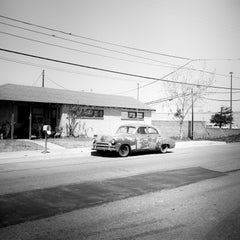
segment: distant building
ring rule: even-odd
[[[103,94],[56,89],[36,87],[11,84],[0,85],[0,128],[6,128],[6,125],[11,126],[7,137],[26,138],[39,137],[43,124],[51,125],[53,131],[61,129],[61,136],[67,136],[69,123],[68,114],[69,110],[74,106],[80,106],[84,108],[84,112],[76,124],[75,131],[75,135],[83,135],[91,137],[95,134],[104,133],[113,133],[119,125],[127,123],[130,121],[136,122],[151,123],[151,118],[153,109],[131,97],[119,96]]]

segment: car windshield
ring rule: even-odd
[[[116,133],[122,133],[135,134],[136,132],[136,127],[130,126],[123,126],[119,127],[119,128]]]

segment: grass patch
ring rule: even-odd
[[[224,137],[220,137],[212,140],[219,141],[224,141],[228,143],[235,142],[240,142],[240,134],[236,135],[233,135]]]
[[[36,144],[37,143],[21,140],[13,140],[8,139],[4,140],[0,140],[0,152],[11,152],[18,151],[35,150],[41,150],[44,148]]]
[[[76,137],[78,138],[70,137],[65,137],[63,138],[49,138],[48,141],[49,142],[53,143],[58,145],[69,149],[70,148],[90,147],[92,146],[92,139],[87,137]]]

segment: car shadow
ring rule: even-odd
[[[113,152],[109,152],[99,153],[96,151],[92,151],[91,154],[93,156],[99,157],[112,158],[124,158],[122,159],[136,156],[141,156],[145,155],[149,156],[150,155],[164,155],[173,153],[173,151],[172,150],[168,150],[167,153],[161,153],[157,151],[147,151],[137,152],[129,153],[131,154],[127,157],[121,157],[117,154],[119,153]]]

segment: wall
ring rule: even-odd
[[[5,123],[7,122],[5,121],[11,122],[12,108],[12,103],[10,102],[4,101],[0,101],[0,126]],[[16,119],[16,109],[14,106],[14,111],[15,117]]]
[[[205,122],[199,121],[194,121],[194,139],[212,139],[221,137],[226,136],[228,136],[240,134],[240,129],[232,129],[206,128],[205,126]],[[170,121],[152,120],[152,125],[156,126],[161,132],[164,136],[173,137],[178,137],[179,135],[179,122],[177,121]],[[191,122],[186,120],[183,124],[183,137],[186,138],[190,136],[191,136]]]
[[[0,101],[0,133],[3,133],[5,139],[6,138],[10,138],[11,136],[10,128],[12,116],[12,112],[14,115],[14,137],[16,137],[17,130],[18,130],[21,125],[19,123],[18,125],[17,118],[18,113],[17,110],[17,106],[15,103],[13,104],[9,101]],[[8,132],[7,130],[8,128]]]
[[[121,119],[121,115],[122,109],[114,108],[103,108],[104,110],[104,117],[100,119],[90,119],[92,118],[84,119],[80,119],[76,128],[77,135],[78,134],[82,135],[86,135],[89,137],[93,137],[94,134],[114,134],[119,126],[124,124],[133,123],[144,123],[151,124],[151,112],[149,111],[144,112],[144,120],[139,121],[129,120],[123,120]],[[66,124],[68,123],[67,114],[69,107],[68,105],[64,105],[62,109],[62,116],[60,121],[60,125],[63,129],[62,136],[67,136]]]
[[[206,130],[207,132],[209,137],[212,138],[216,138],[229,136],[236,135],[240,134],[240,129],[229,129],[221,128],[223,129],[215,128],[207,128]]]
[[[176,119],[174,116],[173,112],[153,112],[152,117],[153,120],[159,120],[172,121],[176,121]],[[207,112],[194,112],[194,120],[196,121],[200,121],[204,122],[209,123],[212,115],[214,115],[217,111],[215,112],[209,111]],[[233,114],[234,120],[233,122],[233,126],[240,128],[240,112],[238,111],[234,111]],[[185,119],[185,121],[191,121],[192,117],[191,112],[189,112]]]

